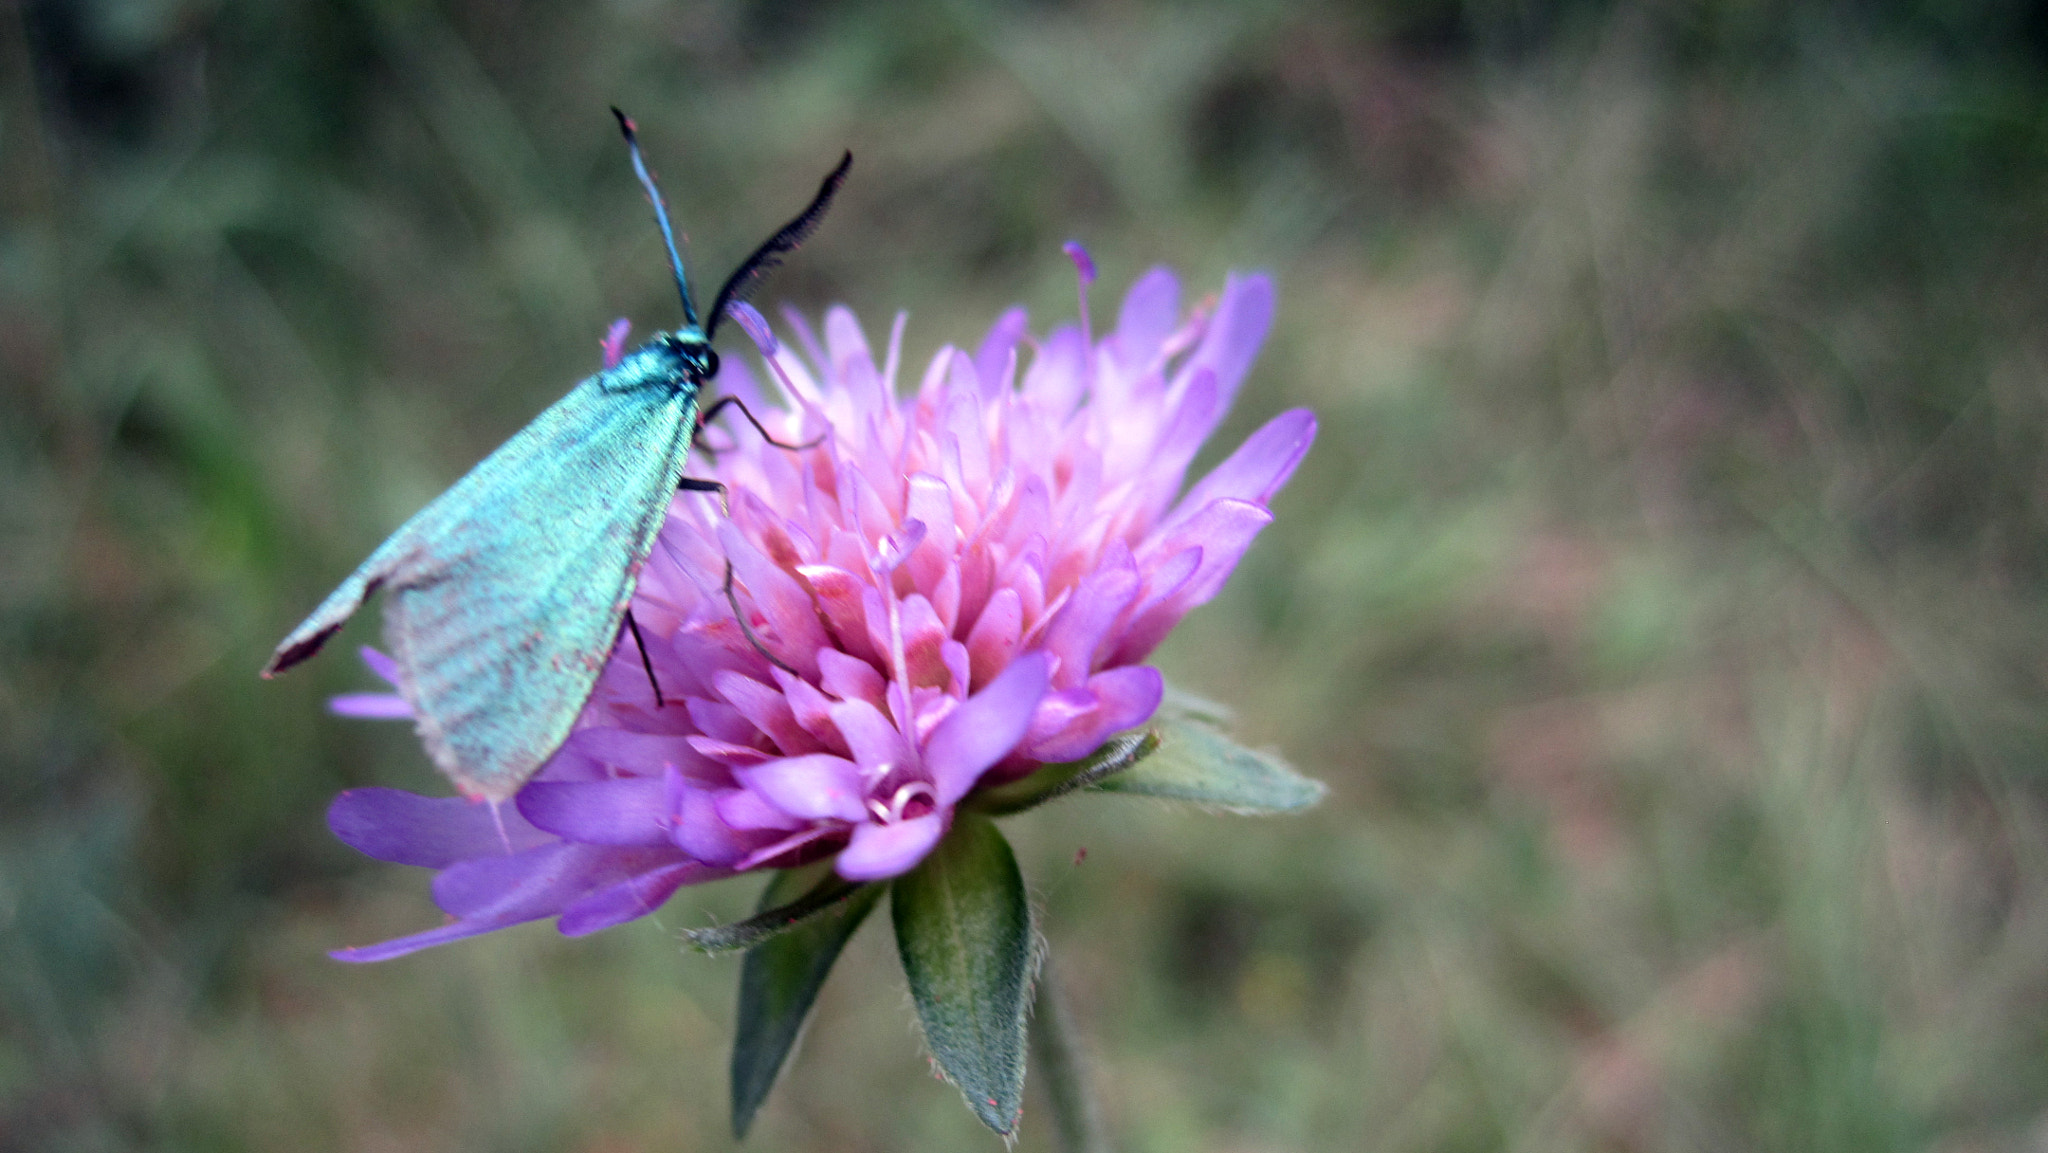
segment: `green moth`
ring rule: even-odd
[[[614,108],[635,172],[652,203],[681,299],[684,324],[652,339],[579,384],[398,529],[281,642],[261,675],[270,678],[311,657],[376,592],[386,593],[382,624],[400,688],[432,759],[466,793],[498,801],[513,795],[563,743],[619,637],[638,576],[677,488],[718,488],[681,476],[700,421],[700,392],[720,366],[711,342],[725,313],[815,230],[851,167],[849,152],[825,179],[809,205],[752,253],[722,285],[706,320],[700,322],[662,198],[644,162],[632,120]]]

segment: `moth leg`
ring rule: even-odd
[[[740,399],[734,396],[725,396],[712,403],[699,417],[697,423],[699,431],[728,407],[736,407],[771,446],[792,451],[799,451],[815,447],[824,441],[825,433],[807,442],[794,444],[782,442],[770,434],[762,424]]]
[[[678,491],[693,492],[717,492],[720,502],[722,515],[730,520],[729,493],[727,486],[720,482],[684,477],[678,481]]]
[[[773,665],[794,676],[802,676],[799,672],[769,651],[753,631],[737,600],[734,582],[734,567],[729,559],[726,563],[723,592],[744,635],[751,646]]]
[[[638,650],[643,668],[653,693],[657,709],[665,707],[666,703],[640,629],[630,607],[626,611],[624,618],[626,628],[632,637]]]
[[[771,653],[753,631],[737,600],[734,582],[735,575],[733,566],[729,558],[726,563],[722,590],[738,624],[750,645],[772,664],[795,676],[801,676],[798,671]],[[729,519],[728,487],[720,482],[685,477],[679,481],[679,491],[716,492],[719,496],[723,512]]]

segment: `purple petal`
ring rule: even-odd
[[[340,693],[328,701],[329,710],[336,715],[359,719],[386,720],[410,719],[415,715],[405,700],[395,693]]]
[[[716,816],[729,827],[742,833],[754,832],[765,829],[784,832],[801,827],[803,821],[774,806],[759,794],[747,788],[735,788],[714,794],[714,807]]]
[[[652,777],[667,765],[675,765],[689,775],[700,775],[710,770],[710,765],[689,743],[686,737],[678,734],[633,732],[606,726],[592,726],[573,733],[564,746],[603,764]]]
[[[1056,661],[1053,682],[1063,689],[1081,684],[1093,670],[1093,660],[1113,622],[1136,597],[1141,583],[1135,566],[1126,558],[1123,564],[1101,569],[1085,577],[1048,627],[1040,644]]]
[[[603,781],[563,783],[531,782],[516,797],[520,812],[538,828],[576,842],[617,846],[653,846],[670,844],[673,819],[670,788],[662,777],[636,777]]]
[[[1273,514],[1264,507],[1235,499],[1223,499],[1206,506],[1168,532],[1162,540],[1164,551],[1172,552],[1199,545],[1203,553],[1200,567],[1179,592],[1167,601],[1183,610],[1207,602],[1219,591],[1257,533],[1273,520]]]
[[[862,699],[872,703],[882,700],[885,682],[881,674],[867,662],[834,649],[820,650],[818,657],[821,674],[821,687],[828,693],[843,700]]]
[[[1180,286],[1174,274],[1166,267],[1155,267],[1133,284],[1124,298],[1117,327],[1112,337],[1118,359],[1129,372],[1136,373],[1151,365],[1165,339],[1172,333],[1178,323]]]
[[[972,682],[984,686],[1008,664],[1021,638],[1023,614],[1021,600],[1015,587],[1003,586],[992,595],[971,630],[967,642]]]
[[[369,963],[392,959],[431,947],[498,930],[519,921],[461,920],[427,931],[367,946],[344,948],[330,951],[329,956],[334,960],[353,963]],[[520,920],[532,920],[548,915],[543,912]]]
[[[1313,413],[1306,409],[1292,409],[1278,415],[1249,437],[1240,447],[1200,481],[1181,500],[1172,519],[1185,517],[1220,499],[1239,499],[1265,505],[1286,482],[1312,445],[1318,426]]]
[[[622,358],[624,343],[631,330],[631,321],[626,318],[617,318],[610,325],[602,343],[602,366],[606,371],[616,367]]]
[[[509,856],[477,858],[456,863],[436,874],[432,886],[434,901],[445,912],[462,919],[495,919],[515,915],[518,921],[555,913],[597,880],[612,858],[637,852],[556,841]]]
[[[362,646],[359,650],[359,654],[364,663],[372,672],[395,688],[400,687],[399,673],[394,659],[379,650],[369,646]]]
[[[1084,370],[1088,350],[1079,328],[1072,326],[1064,326],[1051,333],[1039,347],[1030,367],[1025,374],[1022,391],[1025,395],[1036,399],[1046,412],[1056,417],[1065,417],[1079,401],[1084,381]]]
[[[1159,671],[1148,666],[1129,666],[1107,671],[1090,678],[1085,691],[1094,697],[1094,705],[1072,717],[1061,730],[1032,742],[1027,748],[1030,759],[1046,762],[1071,761],[1088,755],[1115,733],[1141,725],[1153,715],[1163,697],[1164,681]]]
[[[721,696],[745,717],[754,728],[771,739],[783,754],[800,754],[817,751],[819,742],[799,725],[787,698],[775,688],[736,672],[726,671],[714,676],[714,685]]]
[[[595,886],[611,884],[627,875],[657,867],[664,862],[644,851],[604,849],[556,842],[512,856],[469,861],[449,868],[437,876],[434,887],[437,904],[460,917],[456,923],[371,946],[333,951],[330,956],[342,961],[365,962],[382,960],[557,913]]]
[[[983,395],[993,395],[1009,383],[1008,374],[1012,369],[1011,358],[1028,325],[1028,315],[1022,307],[1013,307],[1002,314],[995,323],[975,354],[974,362]]]
[[[803,675],[814,675],[813,654],[828,643],[805,587],[766,555],[730,521],[720,522],[717,533],[738,578],[769,624],[773,637],[764,638],[783,660],[794,664]]]
[[[852,822],[867,820],[860,770],[854,762],[824,753],[782,758],[733,771],[742,784],[788,815],[806,820],[835,819]]]
[[[897,876],[914,867],[938,841],[945,830],[949,811],[939,811],[924,816],[888,824],[865,823],[856,827],[847,846],[837,857],[835,867],[840,876],[850,881],[871,881]]]
[[[373,787],[349,790],[338,795],[328,810],[328,825],[338,839],[367,855],[387,862],[443,869],[464,859],[510,855],[552,840],[527,822],[512,806],[454,797],[427,797],[396,789]]]
[[[682,884],[696,884],[730,875],[729,870],[711,868],[693,861],[666,866],[631,877],[619,883],[588,894],[563,909],[557,928],[564,936],[579,937],[655,912]]]
[[[851,749],[852,759],[864,768],[879,775],[888,768],[903,765],[911,760],[909,747],[900,731],[878,708],[864,700],[851,700],[832,706],[832,716],[835,725]]]
[[[1011,751],[1025,735],[1035,708],[1047,689],[1048,667],[1044,654],[1033,652],[1018,659],[986,688],[963,701],[936,726],[923,749],[925,767],[936,788],[940,808],[948,808],[968,791],[989,767]]]
[[[843,826],[831,825],[820,825],[798,831],[753,851],[734,864],[734,871],[745,871],[763,867],[792,867],[796,864],[817,859],[817,854],[799,852],[822,841],[833,840],[843,835]]]
[[[1221,407],[1214,373],[1205,370],[1194,374],[1187,389],[1178,396],[1165,418],[1165,427],[1159,432],[1143,466],[1144,478],[1160,496],[1150,507],[1154,511],[1165,508],[1173,492],[1178,489],[1186,469],[1221,417]]]
[[[692,858],[710,865],[729,865],[782,830],[737,830],[721,816],[718,803],[720,796],[753,797],[742,790],[732,790],[727,794],[713,794],[700,789],[687,789],[683,794],[678,805],[677,823],[672,831],[674,844]],[[755,799],[764,811],[773,811]]]
[[[1262,273],[1227,277],[1216,312],[1200,345],[1176,375],[1175,390],[1195,373],[1206,367],[1216,374],[1221,409],[1227,409],[1270,328],[1274,310],[1274,292],[1271,279]]]

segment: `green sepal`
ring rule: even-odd
[[[764,892],[764,903],[771,895],[778,901],[773,907],[763,904],[761,911],[746,919],[726,925],[684,930],[684,936],[694,947],[706,953],[714,954],[752,948],[770,938],[798,927],[810,918],[849,898],[864,886],[838,877],[827,864],[822,868],[815,866],[783,871]],[[807,880],[818,878],[806,889],[798,890],[784,887],[784,882],[793,877]]]
[[[962,803],[962,807],[994,816],[1008,815],[1027,810],[1074,791],[1092,786],[1106,778],[1127,770],[1154,752],[1159,746],[1158,735],[1148,730],[1114,736],[1089,756],[1079,760],[1044,765],[1024,778],[970,794]]]
[[[1036,959],[1035,935],[1023,879],[1007,841],[986,816],[960,811],[948,835],[916,869],[893,882],[891,906],[900,955],[928,1045],[940,1070],[960,1089],[970,1108],[991,1129],[1005,1137],[1014,1131],[1022,1107],[1027,1019]]]
[[[851,885],[846,893],[756,943],[745,955],[740,980],[734,1046],[730,1063],[732,1129],[736,1138],[743,1138],[792,1050],[815,998],[842,949],[882,895],[883,885]],[[764,916],[781,911],[824,889],[832,877],[830,861],[779,873],[764,891],[760,903]]]
[[[1100,779],[1087,786],[1096,791],[1177,800],[1243,813],[1273,813],[1299,810],[1317,803],[1327,791],[1322,783],[1301,775],[1275,755],[1248,749],[1231,740],[1196,712],[1162,709],[1150,729],[1158,738],[1157,751],[1127,771]]]

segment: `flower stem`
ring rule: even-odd
[[[1042,961],[1037,977],[1031,1046],[1044,1082],[1056,1126],[1058,1148],[1064,1153],[1108,1153],[1095,1103],[1087,1087],[1087,1069],[1075,1039],[1063,999],[1056,987],[1049,961]]]

